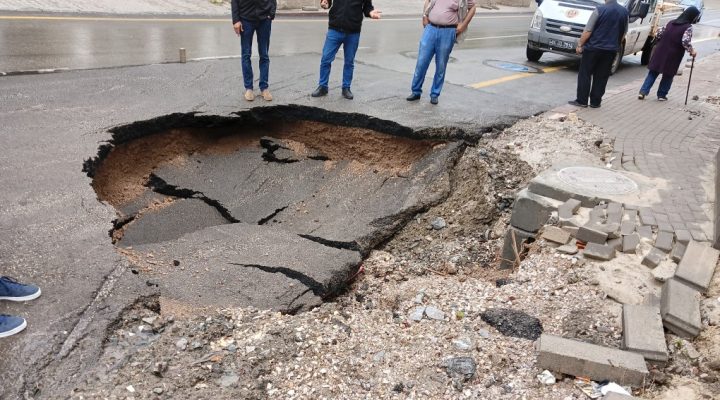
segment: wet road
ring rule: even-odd
[[[202,18],[138,18],[64,17],[0,15],[0,72],[49,68],[86,68],[157,63],[178,60],[178,48],[186,48],[188,58],[220,57],[239,54],[239,40],[233,31],[229,19]],[[411,18],[387,19],[377,21],[367,20],[364,25],[360,52],[384,54],[416,50],[421,29],[419,19]],[[289,55],[320,51],[327,28],[327,18],[309,18],[278,17],[273,25],[271,55]],[[526,14],[503,16],[478,16],[471,26],[465,48],[522,46],[531,16]]]

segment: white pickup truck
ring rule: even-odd
[[[534,62],[539,60],[545,51],[579,58],[575,51],[578,41],[591,14],[605,0],[544,0],[533,17],[528,34],[528,40],[526,53],[527,59]],[[628,31],[622,42],[621,47],[613,64],[612,73],[616,71],[620,65],[623,56],[636,53],[642,51],[641,62],[644,66],[649,62],[654,36],[659,26],[663,26],[679,14],[677,6],[673,4],[669,7],[665,7],[662,0],[618,0],[619,3],[627,8],[630,15]]]

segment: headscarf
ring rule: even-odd
[[[682,14],[676,19],[670,22],[675,25],[692,24],[696,23],[699,16],[700,12],[696,7],[690,6],[684,10]]]

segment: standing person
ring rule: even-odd
[[[612,65],[619,50],[623,39],[628,30],[629,14],[626,8],[618,4],[616,0],[605,0],[605,4],[599,6],[593,12],[579,40],[576,50],[577,54],[582,54],[577,84],[577,92],[576,99],[568,103],[580,107],[587,107],[589,97],[591,108],[599,108],[612,69]]]
[[[435,72],[430,94],[431,104],[438,104],[438,99],[444,83],[446,69],[450,54],[457,40],[466,30],[476,11],[475,0],[425,0],[422,22],[424,30],[420,41],[416,66],[411,86],[412,93],[407,97],[407,101],[415,101],[420,99],[427,69],[433,57],[435,58]]]
[[[668,23],[665,27],[660,29],[656,36],[657,42],[648,66],[648,74],[639,92],[638,98],[642,100],[648,95],[658,76],[662,75],[657,94],[658,101],[666,101],[673,81],[686,51],[694,58],[697,54],[691,43],[693,32],[692,24],[696,23],[700,12],[696,7],[689,7],[676,19]]]
[[[253,85],[254,81],[251,59],[253,37],[256,33],[258,46],[260,75],[259,86],[262,97],[267,101],[272,101],[272,96],[268,88],[269,70],[270,59],[268,55],[272,21],[275,17],[276,9],[276,0],[231,0],[231,6],[233,27],[235,32],[241,39],[242,69],[245,91],[244,97],[248,101],[253,101],[255,97]]]
[[[331,65],[341,45],[343,46],[344,58],[342,89],[342,96],[351,101],[354,97],[351,89],[354,67],[354,60],[359,44],[362,21],[364,16],[374,19],[381,19],[381,12],[373,8],[372,0],[321,0],[321,7],[325,9],[330,8],[329,15],[329,27],[323,49],[320,67],[320,75],[318,87],[310,96],[319,97],[327,95]]]
[[[2,276],[0,279],[0,300],[5,300],[19,302],[29,301],[37,298],[41,295],[41,291],[39,287],[32,285],[22,284],[11,278]],[[11,336],[20,332],[26,328],[27,324],[26,320],[21,317],[0,314],[0,338]]]

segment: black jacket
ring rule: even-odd
[[[274,19],[277,6],[276,0],[231,0],[232,21],[234,25],[236,23],[242,18],[247,20],[256,21],[267,19]]]
[[[371,0],[329,0],[330,9],[329,14],[329,28],[337,30],[347,33],[357,33],[361,31],[363,16],[370,17],[370,12],[374,10]]]

